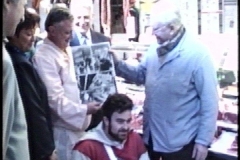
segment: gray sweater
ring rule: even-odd
[[[20,95],[15,73],[13,67],[11,59],[8,53],[5,48],[5,44],[3,44],[3,49],[2,47],[3,53],[3,144],[2,142],[3,148],[3,160],[29,160],[28,135],[27,137],[27,127],[24,110]]]

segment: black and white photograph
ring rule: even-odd
[[[72,50],[74,62],[76,77],[78,82],[78,86],[80,91],[80,98],[84,104],[93,101],[104,102],[108,95],[111,94],[116,93],[117,91],[115,80],[115,71],[112,57],[109,53],[110,45],[107,41],[103,43],[100,43],[89,46],[78,46],[72,47]]]

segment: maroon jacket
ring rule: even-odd
[[[113,151],[115,155],[118,159],[127,160],[139,160],[140,156],[146,152],[146,149],[143,142],[141,137],[136,133],[134,132],[130,132],[128,137],[124,145],[123,149],[119,149],[115,147],[112,147]],[[91,159],[92,160],[110,160],[106,151],[104,147],[104,144],[95,140],[84,140],[79,142],[75,145],[75,146],[73,150],[76,151],[80,152]]]

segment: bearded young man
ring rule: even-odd
[[[82,137],[80,141],[76,144],[73,150],[71,160],[133,160],[147,160],[149,159],[143,142],[140,136],[136,133],[130,129],[131,116],[131,112],[133,107],[133,103],[130,98],[123,94],[115,94],[108,96],[102,107],[103,113],[103,119],[101,123],[97,127],[90,131]]]

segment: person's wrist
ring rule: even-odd
[[[197,144],[207,148],[210,148],[210,145],[202,144],[203,143],[194,142]]]

